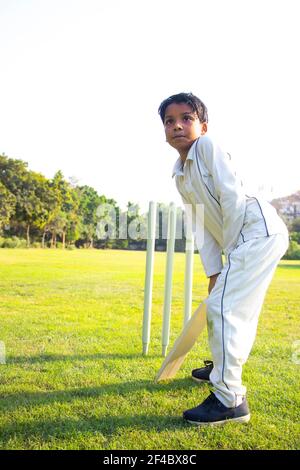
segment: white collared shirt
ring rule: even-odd
[[[185,163],[179,157],[174,166],[173,171],[177,188],[182,198],[184,205],[191,205],[193,218],[193,230],[195,234],[197,223],[204,223],[204,240],[202,246],[198,246],[199,251],[205,271],[208,277],[218,273],[222,270],[222,249],[227,256],[238,244],[245,242],[254,237],[268,236],[275,233],[281,233],[287,229],[273,207],[268,203],[255,196],[245,196],[243,186],[232,165],[230,155],[223,150],[206,135],[198,138],[193,144],[189,151]],[[197,204],[204,204],[204,220],[197,220]]]

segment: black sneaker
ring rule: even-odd
[[[250,414],[246,398],[244,398],[242,403],[238,406],[233,408],[228,408],[221,403],[215,395],[211,392],[210,396],[207,397],[205,401],[198,406],[183,413],[183,418],[192,424],[199,425],[214,425],[223,424],[231,421],[245,423],[250,420]]]
[[[213,362],[211,361],[206,361],[208,360],[204,361],[205,367],[200,368],[192,370],[192,379],[199,383],[200,382],[205,382],[209,383],[209,376],[213,368]]]

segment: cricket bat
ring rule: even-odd
[[[194,313],[175,342],[173,347],[165,359],[160,369],[155,378],[155,382],[173,378],[176,374],[183,362],[187,353],[191,350],[200,334],[206,324],[206,304],[204,300]]]

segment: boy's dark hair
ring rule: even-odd
[[[207,108],[203,102],[196,96],[191,93],[180,93],[171,96],[164,100],[160,105],[158,111],[163,122],[164,122],[166,109],[170,104],[175,103],[179,104],[182,103],[188,104],[198,116],[200,122],[203,123],[208,122],[208,113]]]

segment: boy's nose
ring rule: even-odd
[[[175,122],[174,127],[174,129],[182,129],[182,126],[180,122]]]

